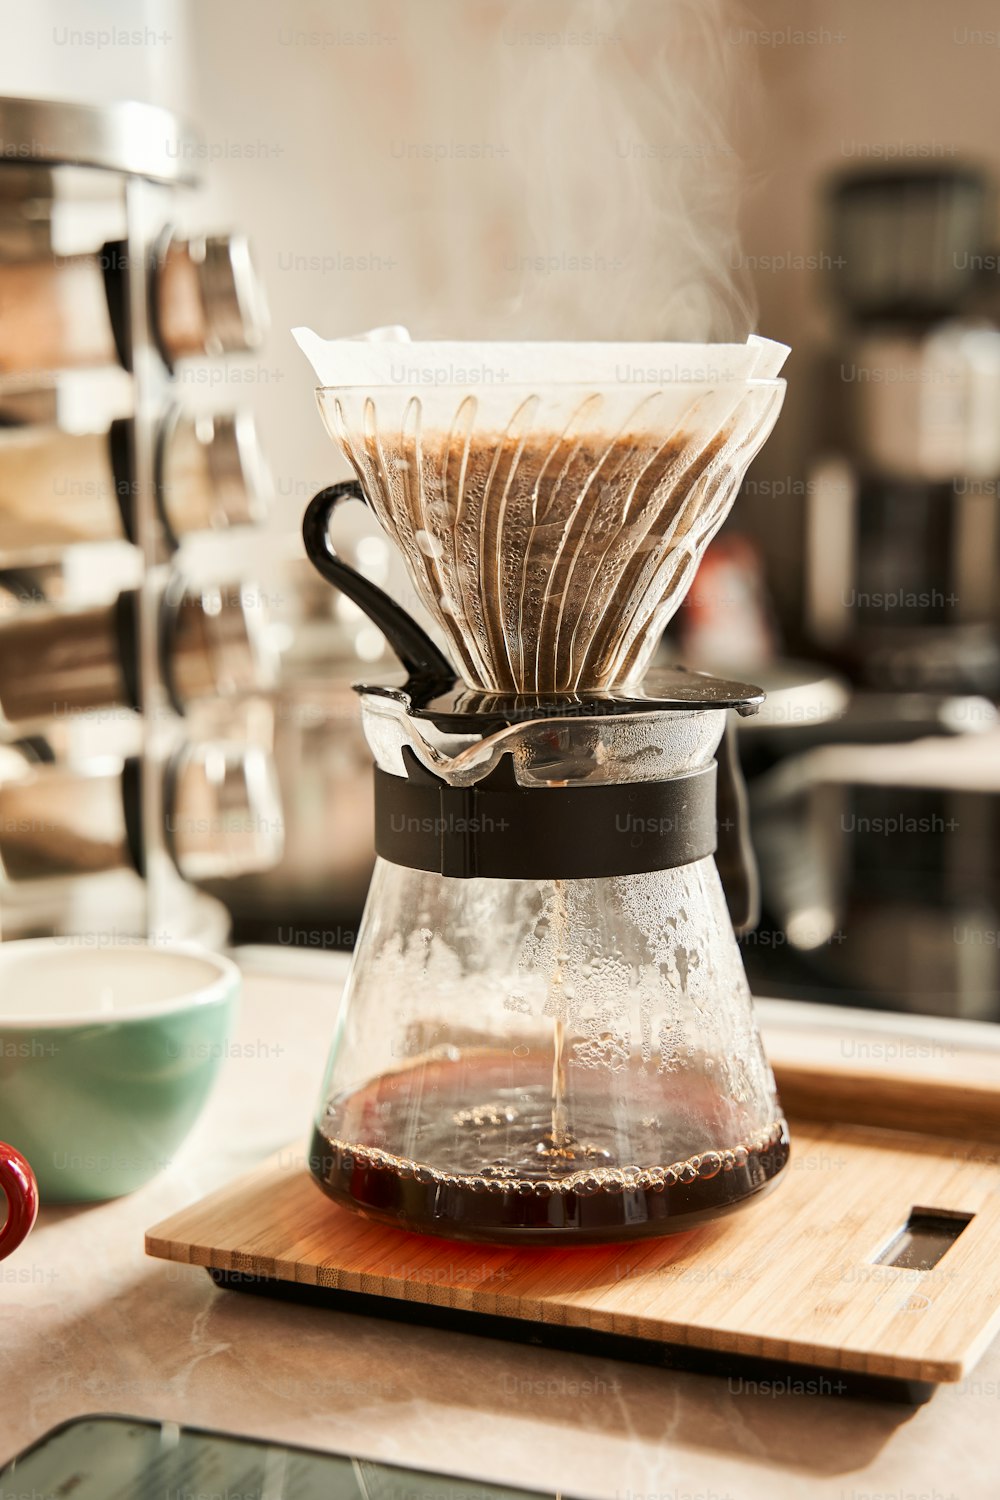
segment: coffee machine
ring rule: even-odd
[[[989,277],[992,185],[980,170],[955,164],[902,170],[852,171],[831,183],[827,210],[836,334],[821,371],[821,430],[814,435],[817,453],[808,482],[805,628],[811,645],[867,690],[935,695],[1000,694],[1000,625],[995,582],[1000,556],[1000,438],[996,415],[1000,394],[1000,329]]]

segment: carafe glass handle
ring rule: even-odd
[[[739,937],[754,930],[760,921],[760,890],[758,869],[750,835],[747,790],[740,763],[734,719],[730,713],[717,753],[717,812],[718,826],[716,860],[734,930]]]

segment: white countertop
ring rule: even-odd
[[[130,1198],[90,1207],[44,1210],[32,1237],[0,1270],[0,1462],[67,1417],[103,1410],[166,1419],[405,1464],[606,1500],[827,1500],[994,1500],[1000,1492],[1000,1339],[965,1384],[940,1390],[924,1408],[748,1390],[739,1380],[666,1371],[217,1291],[203,1270],[147,1259],[142,1248],[146,1228],[309,1131],[346,962],[328,955],[289,955],[290,977],[253,973],[247,980],[240,1028],[207,1111],[167,1172]]]

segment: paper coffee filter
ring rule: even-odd
[[[320,387],[376,387],[406,384],[424,390],[442,385],[521,385],[537,383],[664,383],[775,378],[790,350],[787,345],[753,336],[744,344],[707,344],[675,343],[411,341],[407,329],[395,324],[347,338],[326,340],[306,327],[292,329],[293,336],[314,368]]]
[[[744,345],[412,343],[396,328],[353,340],[323,341],[306,329],[294,331],[322,383],[317,396],[327,429],[354,467],[371,508],[401,551],[415,588],[445,637],[460,674],[471,687],[500,692],[594,691],[641,677],[663,628],[681,602],[708,543],[728,514],[747,466],[769,434],[781,404],[785,384],[775,378],[788,348],[756,337]]]

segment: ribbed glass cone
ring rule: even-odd
[[[505,382],[480,351],[504,346],[466,346],[467,377],[422,389],[420,351],[445,346],[407,345],[411,377],[397,383],[323,387],[317,394],[326,426],[351,463],[380,522],[397,544],[419,596],[450,643],[456,664],[469,686],[502,692],[591,691],[639,678],[666,623],[680,604],[708,544],[729,512],[745,470],[775,424],[785,383],[755,376],[777,346],[758,341],[747,346],[645,346],[642,364],[625,366],[615,380]]]

